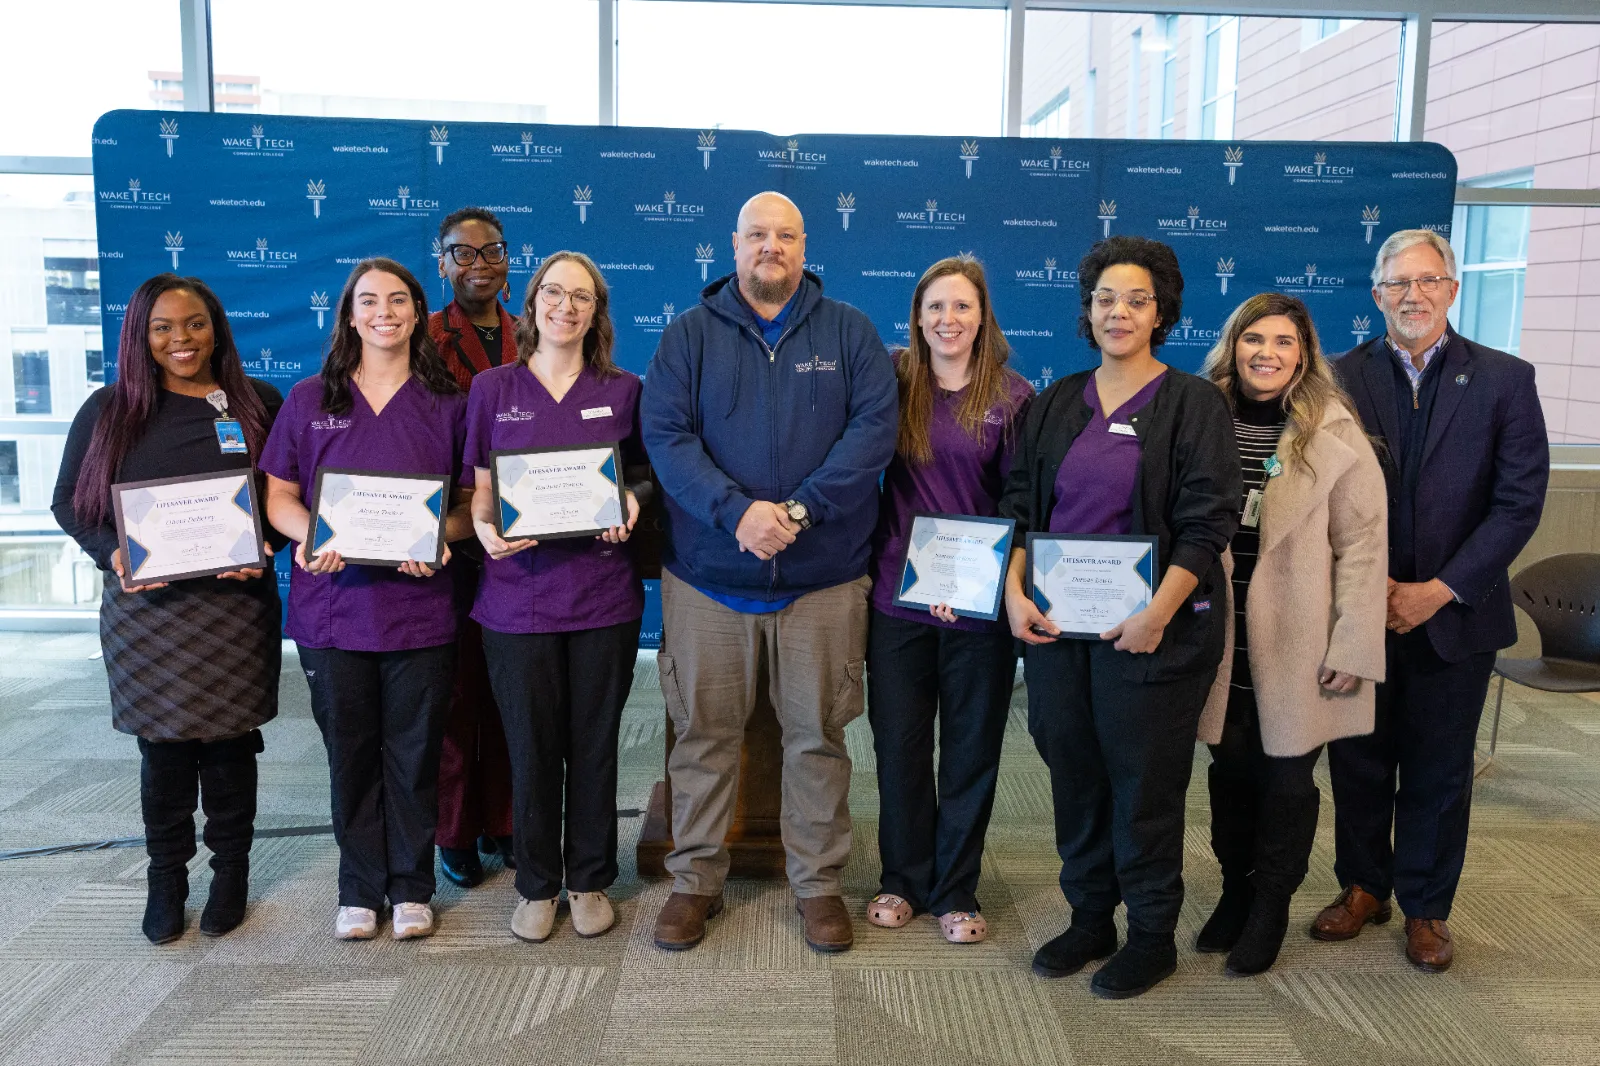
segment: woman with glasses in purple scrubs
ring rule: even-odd
[[[294,386],[274,427],[261,465],[268,475],[267,515],[273,526],[296,543],[288,610],[287,634],[295,640],[329,757],[334,831],[340,848],[339,909],[334,934],[344,940],[376,936],[378,910],[391,904],[395,940],[432,935],[438,752],[453,685],[456,627],[450,578],[413,559],[394,568],[347,564],[334,550],[307,552],[316,471],[325,467],[459,478],[467,401],[428,337],[425,293],[414,275],[394,260],[375,258],[358,263],[343,289],[321,375]],[[446,541],[471,536],[466,490],[446,518]]]

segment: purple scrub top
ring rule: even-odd
[[[516,361],[476,375],[469,397],[462,483],[472,484],[476,467],[489,468],[491,453],[498,450],[566,446],[619,442],[624,467],[645,463],[638,413],[641,378],[624,371],[603,379],[587,364],[559,403],[555,401],[528,366]],[[501,560],[487,558],[471,617],[489,630],[514,634],[565,632],[610,626],[639,619],[643,611],[643,588],[635,570],[630,547],[587,537],[550,540]]]
[[[1056,502],[1049,518],[1050,533],[1127,535],[1131,530],[1134,492],[1142,449],[1129,421],[1152,400],[1165,376],[1165,368],[1107,418],[1100,405],[1096,380],[1091,373],[1083,397],[1093,410],[1093,417],[1072,443],[1058,471],[1054,489]]]
[[[377,414],[352,384],[353,409],[338,417],[321,410],[321,378],[304,380],[293,386],[271,431],[260,465],[271,476],[301,485],[301,498],[309,510],[317,470],[323,466],[411,474],[444,475],[458,481],[465,435],[466,395],[434,395],[417,377],[411,377]],[[430,578],[412,578],[391,567],[351,565],[335,574],[310,574],[292,565],[286,634],[306,647],[376,652],[420,649],[452,642],[457,634],[450,573],[437,572]]]
[[[904,620],[975,632],[1008,632],[1003,603],[998,621],[959,617],[953,625],[937,619],[928,610],[899,607],[892,603],[901,576],[914,514],[920,512],[993,517],[1012,460],[1016,435],[1034,390],[1020,375],[1009,375],[1010,407],[997,405],[985,414],[983,440],[977,442],[961,428],[956,416],[967,390],[948,392],[936,388],[929,430],[933,459],[929,464],[908,463],[897,451],[885,473],[879,518],[874,537],[872,606],[877,611]]]

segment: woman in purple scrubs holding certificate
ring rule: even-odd
[[[924,273],[913,294],[911,346],[897,356],[901,416],[895,455],[886,472],[876,533],[868,651],[869,710],[879,770],[881,891],[867,906],[870,923],[898,929],[923,910],[938,916],[942,933],[953,944],[985,939],[987,927],[975,896],[1015,671],[1014,643],[1003,615],[995,621],[956,616],[946,603],[915,609],[894,605],[916,512],[994,517],[1014,443],[1014,431],[1034,391],[1027,381],[1005,365],[1009,348],[994,316],[982,266],[968,255],[939,260]],[[937,766],[934,754],[935,721],[941,734]]]
[[[552,934],[561,888],[566,887],[574,931],[581,937],[600,936],[616,919],[605,891],[617,878],[617,749],[621,712],[631,687],[643,606],[643,589],[626,542],[650,488],[637,411],[641,380],[615,366],[608,289],[595,264],[583,254],[563,251],[548,256],[529,284],[517,332],[517,360],[477,374],[470,391],[463,483],[474,483],[473,524],[489,557],[471,617],[481,625],[490,681],[502,718],[513,770],[513,827],[519,900],[510,924],[514,936],[540,943]],[[495,453],[577,448],[616,445],[628,484],[615,522],[596,534],[531,540],[495,523],[500,509],[491,468]]]
[[[340,848],[338,938],[364,940],[376,935],[378,913],[387,901],[391,907],[395,939],[432,935],[437,772],[442,730],[452,691],[456,628],[450,579],[426,563],[411,558],[397,565],[349,565],[335,549],[308,550],[317,472],[329,468],[458,480],[464,441],[466,400],[427,334],[425,292],[412,274],[394,260],[378,258],[359,263],[344,286],[321,376],[294,386],[272,431],[261,465],[268,475],[267,514],[274,527],[297,543],[289,597],[287,634],[296,641],[329,758],[334,832]],[[466,491],[444,521],[446,541],[472,535]]]

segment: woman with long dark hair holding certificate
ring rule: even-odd
[[[1034,391],[1027,381],[1005,365],[1010,351],[994,315],[982,266],[968,255],[942,259],[927,269],[913,293],[910,344],[896,359],[901,414],[895,455],[886,472],[873,548],[874,568],[867,656],[869,699],[880,795],[879,847],[882,864],[881,892],[867,904],[868,922],[886,928],[904,927],[918,911],[935,914],[944,937],[954,944],[984,940],[988,929],[975,895],[1013,684],[1016,655],[1003,615],[990,621],[964,609],[961,615],[935,590],[928,606],[897,605],[917,513],[993,517],[1015,442],[1015,429]],[[933,752],[936,720],[940,739],[937,761]]]
[[[605,890],[617,879],[617,748],[621,713],[631,687],[644,600],[627,541],[650,489],[637,412],[641,379],[615,366],[608,289],[596,265],[581,253],[562,251],[547,257],[529,284],[516,332],[517,360],[478,374],[471,388],[463,479],[474,478],[473,523],[488,557],[472,616],[481,625],[491,684],[502,718],[513,770],[513,829],[518,900],[510,923],[514,936],[540,943],[552,934],[562,887],[566,888],[574,933],[599,937],[616,922]]]
[[[1048,978],[1074,974],[1092,960],[1116,955],[1095,973],[1090,990],[1106,999],[1139,995],[1176,970],[1175,931],[1183,897],[1181,876],[1185,803],[1198,721],[1223,652],[1226,594],[1221,556],[1237,524],[1241,477],[1228,404],[1214,384],[1161,363],[1154,354],[1181,313],[1183,282],[1176,256],[1165,244],[1139,237],[1113,237],[1096,243],[1079,265],[1080,333],[1100,355],[1100,367],[1063,378],[1035,399],[1024,425],[999,513],[1016,520],[1020,551],[1014,551],[1005,594],[1012,632],[1024,642],[1030,733],[1050,770],[1062,889],[1072,909],[1071,927],[1034,954],[1033,971]],[[1119,952],[1112,913],[1127,902],[1128,940]]]
[[[456,627],[450,578],[437,573],[450,559],[445,541],[471,535],[465,504],[449,505],[460,467],[466,400],[427,335],[425,293],[415,277],[397,262],[379,257],[356,265],[341,295],[321,375],[293,387],[269,440],[262,466],[269,476],[267,511],[274,527],[296,542],[286,630],[296,642],[329,758],[334,832],[340,848],[339,909],[334,934],[343,939],[372,938],[385,900],[392,907],[394,939],[432,935],[437,774],[441,733],[452,693]]]
[[[213,876],[200,927],[205,935],[220,936],[239,924],[245,913],[257,785],[256,754],[263,750],[259,727],[276,715],[281,654],[278,588],[267,561],[208,576],[164,581],[142,576],[144,559],[128,560],[119,541],[112,485],[240,471],[250,478],[282,399],[275,387],[245,376],[221,302],[200,280],[163,273],[143,283],[129,300],[120,336],[118,381],[93,393],[78,412],[69,433],[51,508],[58,522],[105,573],[99,625],[116,729],[137,736],[141,759],[141,803],[149,862],[143,933],[156,944],[181,936],[188,893],[187,865],[196,853],[194,811],[202,805]]]

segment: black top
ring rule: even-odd
[[[1154,397],[1132,424],[1141,446],[1130,533],[1158,537],[1160,573],[1175,564],[1198,576],[1198,586],[1173,617],[1157,650],[1149,655],[1126,654],[1124,673],[1128,680],[1162,682],[1216,667],[1221,661],[1224,639],[1224,581],[1220,555],[1229,543],[1238,521],[1240,467],[1228,406],[1220,390],[1209,381],[1169,367]],[[999,507],[999,515],[1016,521],[1015,544],[1025,545],[1028,531],[1048,531],[1056,477],[1068,449],[1094,416],[1083,395],[1092,370],[1065,377],[1042,392],[1031,405],[1018,436],[1016,453]]]
[[[206,399],[161,390],[145,435],[132,446],[112,479],[114,484],[250,468],[251,458],[243,453],[222,453],[214,426],[218,413]],[[110,572],[112,555],[119,545],[114,516],[95,527],[80,521],[73,508],[72,499],[84,459],[103,409],[110,401],[114,388],[106,385],[90,395],[79,410],[68,433],[51,509],[58,523],[103,570]],[[282,396],[274,386],[254,378],[247,379],[266,407],[268,430],[282,405]],[[288,543],[263,520],[262,526],[275,552]],[[258,478],[257,492],[264,506],[264,487]]]
[[[501,325],[489,327],[479,326],[474,322],[473,326],[491,366],[498,366],[502,364],[503,340],[503,333]]]
[[[1258,401],[1236,394],[1235,401],[1234,429],[1240,455],[1243,489],[1240,499],[1241,517],[1252,490],[1265,491],[1267,480],[1266,460],[1276,453],[1287,420],[1279,399]],[[1259,551],[1260,527],[1244,525],[1242,520],[1230,544],[1235,566],[1232,577],[1235,620],[1234,661],[1230,684],[1232,688],[1249,689],[1253,687],[1250,674],[1245,620],[1248,589]]]

